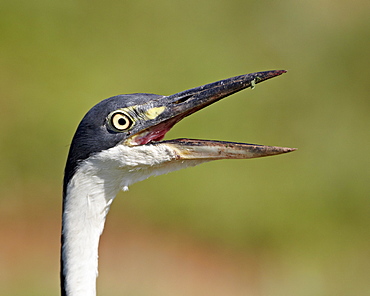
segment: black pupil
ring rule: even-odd
[[[121,126],[125,126],[127,124],[127,120],[124,118],[120,118],[118,121],[118,122]]]

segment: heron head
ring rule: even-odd
[[[179,139],[166,141],[162,141],[165,135],[174,125],[185,117],[219,100],[248,87],[253,87],[258,83],[286,72],[282,70],[253,73],[230,78],[191,89],[167,96],[142,93],[119,95],[103,100],[88,111],[79,125],[72,142],[66,168],[66,172],[72,171],[82,161],[96,153],[121,145],[134,149],[139,146],[150,145],[154,146],[163,145],[175,152],[178,159],[199,159],[208,160],[226,158],[251,158],[278,154],[292,151],[296,149],[237,143],[203,140]]]

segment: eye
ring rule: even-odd
[[[129,129],[132,125],[133,123],[131,118],[125,114],[121,112],[117,112],[111,116],[111,125],[116,129],[119,131],[123,131]]]

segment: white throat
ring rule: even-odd
[[[65,190],[64,210],[62,220],[62,228],[64,240],[62,247],[62,254],[63,264],[62,271],[64,276],[66,295],[71,296],[96,296],[96,279],[98,272],[98,251],[99,239],[104,227],[105,220],[112,202],[120,189],[127,190],[128,186],[134,183],[145,179],[153,175],[159,175],[205,162],[205,160],[178,160],[175,152],[167,146],[163,144],[131,147],[119,145],[96,154],[81,163]]]

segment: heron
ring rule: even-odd
[[[61,295],[66,296],[96,296],[96,281],[98,273],[98,246],[108,212],[113,201],[120,190],[127,191],[130,185],[152,176],[166,173],[218,159],[247,159],[287,153],[296,150],[291,148],[220,141],[185,139],[163,140],[166,133],[179,121],[197,111],[232,94],[249,87],[254,88],[256,84],[287,72],[284,70],[272,70],[242,75],[222,80],[167,96],[144,93],[119,95],[103,100],[88,111],[78,126],[71,143],[64,172],[61,245]]]

